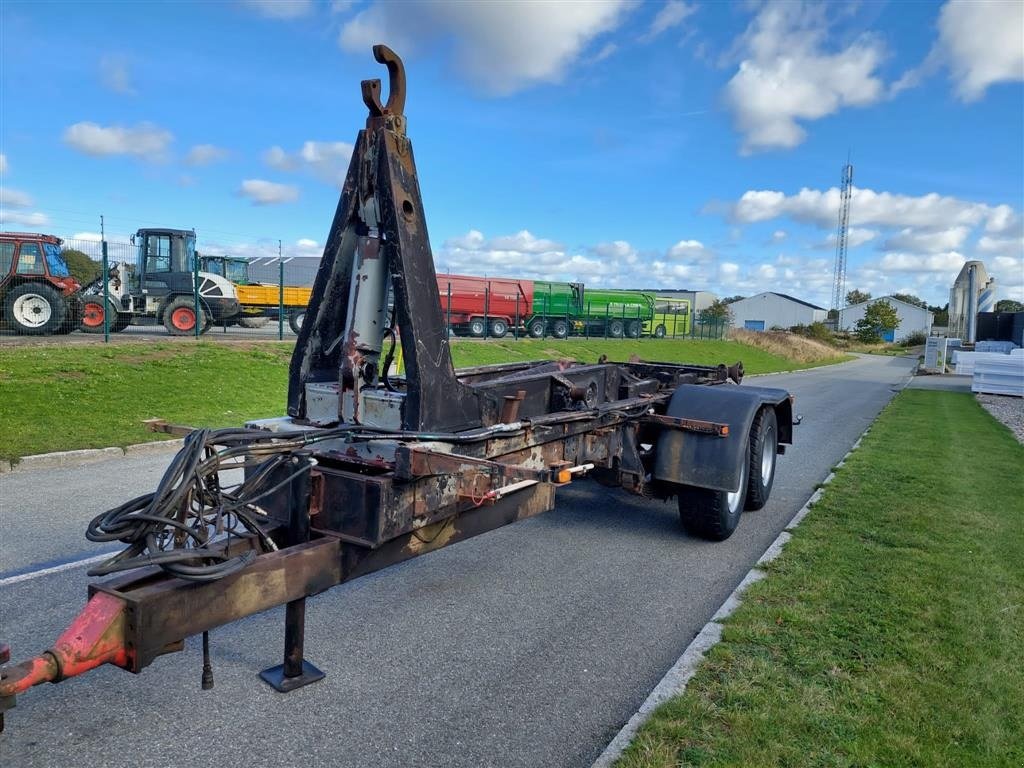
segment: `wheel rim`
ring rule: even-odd
[[[749,455],[744,461],[742,466],[740,483],[736,492],[727,492],[727,503],[730,514],[736,513],[739,509],[741,500],[747,481],[747,463],[749,463]]]
[[[492,333],[497,336],[502,336],[506,333],[507,329],[503,322],[498,321],[492,324]]]
[[[770,427],[765,434],[762,447],[761,468],[761,481],[763,487],[767,487],[771,480],[775,464],[777,449],[777,438],[774,427]]]
[[[530,335],[536,338],[542,337],[544,333],[544,328],[543,324],[538,322],[531,325],[530,328]]]
[[[484,330],[483,323],[479,322],[473,322],[470,326],[471,333],[476,336],[483,336]]]
[[[25,327],[36,328],[44,326],[50,319],[52,315],[52,308],[49,301],[41,295],[32,293],[26,293],[16,299],[13,305],[13,314],[18,323]]]
[[[304,320],[305,313],[300,313],[295,316],[295,324],[297,328],[301,328],[303,324]]]
[[[172,312],[171,319],[172,325],[179,330],[186,331],[194,329],[196,322],[195,314],[192,309],[184,307],[179,307]]]
[[[104,320],[104,311],[102,305],[96,302],[88,302],[83,306],[82,321],[82,325],[92,328],[102,327]]]

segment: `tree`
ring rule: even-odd
[[[863,292],[854,288],[846,294],[846,302],[848,306],[869,301],[872,298],[870,292]]]
[[[917,306],[923,308],[927,308],[927,303],[923,300],[916,296],[911,294],[893,293],[892,297],[905,303]]]
[[[95,261],[85,253],[76,249],[66,249],[62,251],[62,255],[66,262],[70,273],[76,280],[84,286],[92,282],[100,276],[102,270],[101,264]]]
[[[722,299],[717,299],[701,312],[701,322],[716,323],[724,320],[728,321],[731,317],[731,312],[726,301]]]
[[[727,305],[743,299],[746,297],[742,295],[732,295],[734,296],[729,296],[722,299],[722,303]]]
[[[877,300],[866,307],[864,316],[856,324],[854,333],[861,342],[868,343],[877,343],[881,341],[884,333],[898,327],[900,323],[896,310],[891,304],[882,300]]]
[[[1019,312],[1024,311],[1024,303],[1008,299],[1001,299],[995,305],[995,312]]]
[[[943,327],[948,327],[949,320],[948,309],[948,301],[945,305],[939,306],[940,305],[928,306],[927,308],[933,315],[933,322],[934,326]]]

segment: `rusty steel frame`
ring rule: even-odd
[[[333,586],[553,508],[556,489],[587,469],[599,481],[649,496],[670,497],[676,489],[654,474],[655,447],[665,431],[686,432],[696,441],[728,438],[728,422],[668,414],[671,397],[682,384],[733,387],[742,380],[743,368],[642,362],[579,364],[568,361],[513,363],[453,370],[411,145],[406,135],[404,67],[396,55],[384,46],[374,46],[375,59],[389,67],[390,96],[382,105],[379,80],[363,81],[361,91],[369,112],[365,129],[360,131],[290,369],[287,419],[257,425],[270,431],[307,425],[307,385],[338,384],[338,423],[345,423],[342,400],[346,393],[387,389],[401,394],[401,424],[373,439],[339,436],[294,454],[269,482],[278,490],[260,503],[266,512],[265,536],[234,536],[219,544],[229,555],[255,549],[257,556],[242,569],[212,581],[188,581],[151,566],[90,585],[88,606],[54,647],[24,664],[0,667],[0,713],[14,705],[15,696],[40,682],[56,682],[106,662],[137,673],[161,655],[182,649],[185,639],[212,629],[273,607],[287,605],[284,662],[263,676],[279,690],[290,690],[323,676],[303,658],[304,600]],[[380,340],[361,337],[353,330],[354,302],[369,301],[352,282],[365,260],[384,260],[406,367],[405,375],[391,381],[379,364]],[[180,433],[184,428],[156,421],[151,428]],[[0,664],[6,662],[7,648],[0,644]],[[782,424],[782,443],[792,434]]]

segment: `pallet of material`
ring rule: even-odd
[[[1020,354],[1001,355],[997,354],[975,353],[972,387],[972,392],[1024,397],[1024,355]]]

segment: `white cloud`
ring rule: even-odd
[[[594,63],[602,61],[608,58],[618,51],[618,44],[611,42],[607,42],[591,60]]]
[[[242,5],[251,9],[259,15],[269,18],[282,19],[295,19],[309,14],[314,8],[313,0],[241,0]]]
[[[307,238],[302,238],[296,241],[296,246],[306,249],[318,249],[321,247],[317,241]]]
[[[259,179],[248,179],[243,181],[239,189],[239,194],[252,200],[255,205],[267,205],[293,202],[299,199],[299,191],[297,187],[291,185],[281,184]]]
[[[970,231],[969,226],[956,226],[945,229],[933,231],[919,231],[909,228],[905,228],[886,240],[881,246],[884,251],[907,251],[921,253],[937,253],[956,250],[962,247],[965,242]]]
[[[946,253],[932,254],[886,253],[879,264],[888,271],[905,271],[909,272],[930,271],[947,271],[958,270],[967,259],[960,253],[951,251]]]
[[[64,142],[78,151],[91,156],[129,155],[151,160],[162,159],[174,136],[168,131],[149,123],[141,123],[133,127],[115,126],[104,127],[92,122],[79,122],[67,128],[63,136]]]
[[[671,260],[680,260],[703,261],[711,257],[711,255],[702,242],[692,239],[688,239],[679,241],[669,248],[665,256]]]
[[[100,80],[103,86],[113,92],[124,95],[135,95],[136,91],[132,84],[127,61],[124,56],[112,54],[104,54],[99,61]]]
[[[0,153],[0,175],[7,173],[9,168],[7,157],[5,153]]]
[[[192,147],[187,154],[185,158],[186,164],[193,166],[205,166],[226,159],[230,154],[228,150],[211,144],[199,144]]]
[[[861,226],[938,229],[985,224],[988,231],[1002,232],[1014,225],[1018,217],[1009,206],[971,202],[933,193],[920,196],[911,196],[854,187],[852,191],[850,220]],[[729,214],[736,221],[746,224],[786,217],[826,229],[833,229],[836,225],[840,201],[840,190],[834,187],[824,191],[806,188],[793,195],[774,190],[751,190],[744,193],[739,200],[729,208]]]
[[[994,238],[986,235],[981,237],[978,242],[976,249],[979,254],[992,254],[998,257],[1019,257],[1024,256],[1024,236],[1020,237]]]
[[[862,37],[836,53],[825,52],[824,45],[828,29],[823,14],[829,7],[777,2],[763,6],[743,36],[745,57],[725,90],[725,100],[744,139],[741,151],[745,153],[771,149],[795,147],[805,139],[806,132],[797,121],[817,120],[849,106],[864,106],[879,100],[885,91],[876,71],[884,56],[882,44],[869,37]]]
[[[787,236],[787,232],[783,230],[777,230],[772,233],[771,240],[774,243],[780,243],[785,240]]]
[[[681,25],[686,19],[697,11],[697,5],[687,3],[682,0],[668,0],[656,15],[643,39],[650,40],[670,29]]]
[[[591,280],[600,276],[603,284],[628,276],[612,256],[632,253],[631,245],[621,241],[597,246],[587,255],[569,252],[560,244],[554,241],[536,237],[526,230],[488,240],[479,230],[471,230],[464,235],[448,239],[435,254],[436,269],[440,275],[446,272],[496,276],[516,276],[534,279],[567,280]]]
[[[72,235],[70,239],[98,243],[102,242],[103,237],[101,233],[93,232],[77,232]]]
[[[21,208],[31,206],[33,203],[31,196],[24,192],[6,187],[0,187],[0,206]]]
[[[9,225],[29,227],[41,227],[50,225],[50,218],[45,214],[40,212],[12,211],[8,209],[0,207],[0,225],[5,226]]]
[[[346,142],[305,141],[299,150],[290,154],[279,146],[273,146],[264,153],[263,158],[265,163],[271,167],[281,171],[307,171],[320,180],[342,187],[354,146]]]
[[[486,92],[495,95],[507,95],[539,83],[560,82],[590,43],[600,35],[617,27],[632,4],[624,0],[578,0],[574,2],[515,2],[511,0],[471,3],[454,0],[427,0],[417,3],[384,2],[377,0],[344,24],[339,37],[339,44],[345,51],[365,54],[373,43],[385,42],[397,51],[411,51],[435,42],[451,49],[456,71]]]
[[[947,59],[958,96],[965,101],[973,101],[982,97],[989,86],[995,83],[1024,80],[1024,4],[1018,0],[949,0],[941,10],[938,23],[940,34],[938,45]]]

